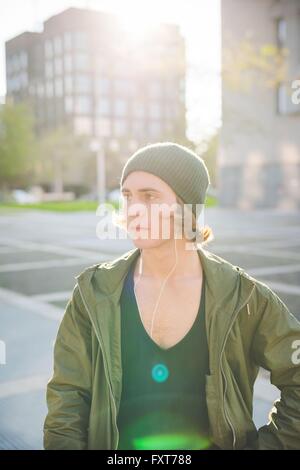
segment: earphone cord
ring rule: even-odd
[[[160,291],[154,310],[152,317],[151,328],[150,336],[152,339],[152,333],[153,329],[154,319],[157,309],[158,305],[160,299],[164,288],[167,281],[175,269],[177,265],[178,261],[177,247],[176,244],[176,237],[174,238],[175,246],[175,259],[176,259],[175,263],[173,267],[168,274],[162,284]],[[142,253],[139,262],[139,277],[134,286],[134,290],[136,298],[137,304],[138,304],[136,293],[135,289],[137,285],[141,278],[142,270]],[[139,310],[139,315],[140,313],[140,308]]]

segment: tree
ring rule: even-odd
[[[33,127],[34,121],[32,113],[30,109],[25,103],[19,104],[14,104],[9,102],[0,108],[0,185],[4,193],[9,189],[17,185],[23,185],[31,180],[32,171],[36,156],[36,146]]]
[[[236,41],[227,31],[226,38],[227,46],[223,48],[223,60],[222,73],[223,79],[227,87],[234,91],[248,93],[254,85],[256,87],[260,86],[264,89],[274,89],[287,78],[287,70],[289,51],[286,47],[281,47],[271,43],[265,43],[263,44],[255,43],[253,39],[246,34],[242,40]]]
[[[231,132],[226,134],[222,133],[222,139],[229,144],[235,132],[240,132],[242,128],[244,133],[264,134],[266,132],[267,124],[258,118],[256,114],[249,113],[249,109],[241,106],[241,103],[246,101],[247,98],[260,100],[260,96],[265,94],[269,91],[276,90],[279,85],[288,79],[288,68],[289,52],[288,48],[276,45],[272,43],[260,43],[251,32],[246,32],[241,40],[236,40],[230,32],[226,31],[224,35],[226,47],[223,47],[222,60],[222,74],[223,86],[227,92],[223,93],[222,112],[222,120],[232,127]],[[240,99],[236,101],[238,95]]]
[[[53,191],[58,192],[63,192],[65,183],[68,182],[75,182],[76,178],[81,183],[84,176],[82,173],[85,169],[83,164],[89,152],[87,139],[83,136],[75,135],[68,126],[64,125],[43,133],[39,138],[38,147],[39,156],[36,171],[36,178],[37,182],[50,182],[52,186]]]

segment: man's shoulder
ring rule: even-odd
[[[270,285],[259,279],[253,275],[245,268],[239,265],[233,263],[219,255],[209,250],[205,249],[205,253],[207,258],[214,262],[218,263],[226,271],[234,271],[239,273],[243,277],[255,284],[255,288],[257,295],[262,299],[263,297],[266,301],[270,300],[274,300],[282,302],[278,295],[274,292]]]
[[[104,260],[100,262],[89,265],[82,269],[75,277],[75,279],[81,278],[87,275],[93,274],[94,272],[98,271],[102,271],[109,270],[121,263],[127,260],[136,250],[136,248],[133,248],[123,253],[118,256],[113,257],[109,259]]]

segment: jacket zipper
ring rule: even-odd
[[[224,389],[223,398],[223,404],[224,414],[227,421],[232,432],[233,436],[233,449],[235,449],[236,441],[236,435],[234,427],[228,415],[228,413],[226,409],[226,398],[227,384],[227,380],[224,371],[222,361],[222,357],[225,347],[228,336],[234,323],[236,319],[238,314],[246,304],[248,304],[250,298],[255,288],[255,284],[253,284],[252,289],[248,297],[241,307],[237,310],[231,323],[226,334],[223,344],[220,357],[220,365],[221,373],[223,377],[225,385]]]
[[[111,396],[113,404],[114,412],[114,418],[115,428],[117,432],[117,441],[116,445],[115,450],[118,448],[119,438],[119,431],[117,425],[117,412],[116,405],[112,390],[111,384],[108,375],[107,365],[106,358],[104,354],[104,350],[102,342],[95,327],[92,317],[80,287],[78,282],[78,286],[80,294],[82,298],[82,300],[86,309],[89,314],[90,318],[95,330],[102,352],[104,359],[104,368],[106,379],[109,385],[109,389]]]

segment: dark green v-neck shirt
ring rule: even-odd
[[[203,279],[201,300],[197,316],[191,328],[181,341],[172,347],[164,350],[152,340],[145,329],[141,320],[133,288],[133,276],[135,263],[133,263],[126,277],[120,301],[121,307],[121,340],[122,362],[122,390],[120,407],[117,420],[119,432],[119,444],[118,449],[153,449],[197,449],[208,448],[210,444],[208,433],[209,426],[205,392],[205,376],[209,373],[208,352],[205,324],[205,278]]]

